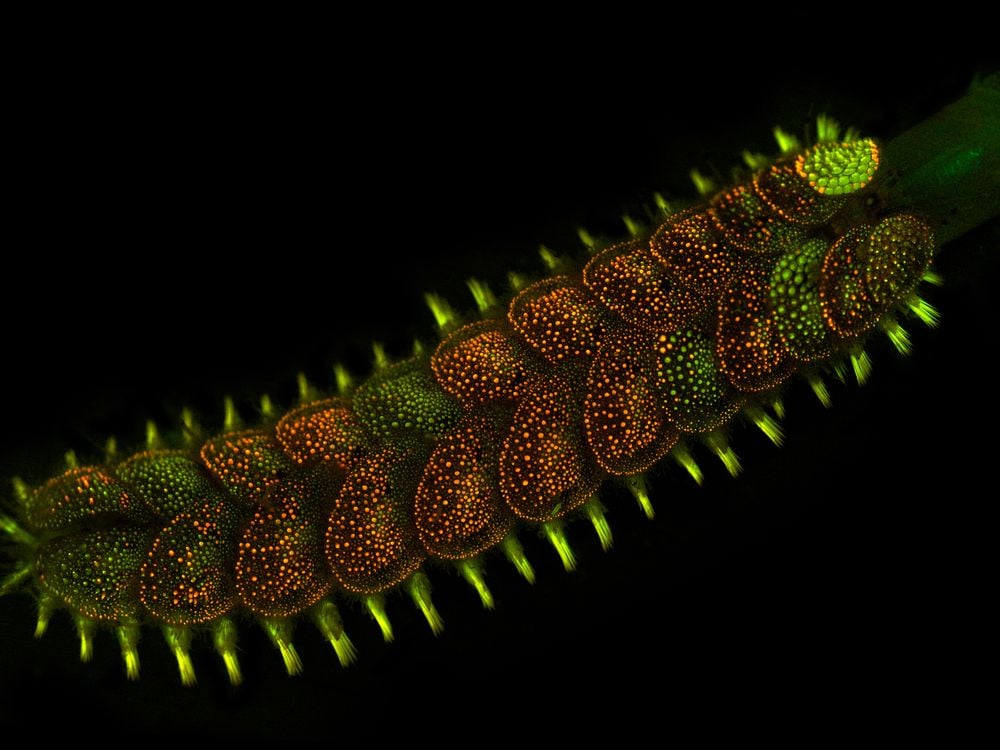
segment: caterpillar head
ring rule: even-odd
[[[912,292],[930,264],[935,245],[932,229],[926,222],[912,215],[902,214],[874,218],[879,201],[872,197],[859,201],[854,212],[847,206],[841,212],[849,227],[828,248],[821,267],[819,289],[823,317],[834,331],[844,336],[857,336],[873,328],[881,318],[902,302]],[[862,198],[869,192],[879,166],[880,156],[878,145],[870,138],[844,142],[821,142],[796,157],[795,171],[815,192],[824,197]]]

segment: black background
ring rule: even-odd
[[[464,58],[413,61],[362,83],[365,61],[284,60],[283,66],[226,61],[195,71],[166,62],[133,72],[120,58],[92,62],[60,69],[21,117],[30,163],[13,209],[24,232],[11,243],[0,312],[6,387],[0,475],[43,480],[69,446],[94,459],[106,434],[136,446],[148,417],[168,425],[186,403],[217,425],[223,394],[233,394],[245,407],[263,390],[289,404],[300,369],[328,387],[334,360],[364,374],[373,338],[401,356],[414,336],[434,341],[421,293],[436,290],[459,307],[471,307],[463,281],[473,274],[501,288],[508,269],[538,273],[537,244],[576,253],[575,226],[617,235],[617,216],[658,191],[690,198],[687,169],[726,173],[745,147],[769,151],[772,124],[798,133],[821,111],[887,139],[959,96],[981,65],[890,61],[820,73],[757,65],[717,72],[662,61],[662,67],[585,55],[540,61],[526,73],[477,67],[467,83]],[[191,735],[324,736],[347,742],[407,732],[435,741],[471,726],[493,737],[525,735],[525,716],[568,734],[608,725],[715,730],[721,725],[774,728],[805,719],[818,732],[870,717],[889,730],[896,722],[947,724],[955,712],[978,710],[960,672],[980,660],[986,601],[993,593],[983,532],[993,494],[994,371],[986,359],[995,343],[998,234],[995,224],[946,247],[939,263],[948,285],[928,295],[944,314],[938,331],[912,326],[915,354],[901,359],[884,341],[873,345],[874,373],[866,388],[831,386],[835,408],[827,412],[800,383],[787,393],[786,447],[778,450],[748,428],[733,437],[746,471],[734,481],[703,451],[706,481],[700,490],[675,467],[663,467],[652,481],[658,516],[649,524],[629,499],[609,489],[605,497],[617,545],[605,555],[584,523],[570,527],[580,569],[568,576],[541,540],[525,539],[539,582],[528,587],[497,557],[487,568],[498,609],[483,613],[473,593],[453,574],[431,574],[446,631],[435,639],[402,596],[389,600],[398,641],[386,647],[363,612],[345,605],[347,628],[362,654],[358,664],[344,671],[307,623],[296,632],[306,674],[287,679],[276,652],[249,622],[240,627],[245,684],[233,692],[207,642],[195,648],[198,687],[184,690],[158,633],[144,630],[141,682],[126,683],[114,639],[99,635],[94,663],[81,666],[69,618],[57,615],[44,641],[32,640],[33,602],[26,596],[5,597],[0,608],[0,715],[46,721],[46,729]]]

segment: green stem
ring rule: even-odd
[[[885,149],[886,162],[898,180],[890,189],[889,210],[910,212],[928,219],[935,224],[937,238],[942,245],[1000,214],[1000,74],[994,74],[972,85],[966,96],[894,139]]]

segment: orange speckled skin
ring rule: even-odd
[[[205,439],[197,452],[150,451],[116,465],[71,470],[30,493],[26,526],[54,537],[39,549],[39,586],[53,601],[86,618],[112,623],[127,617],[180,626],[209,622],[241,610],[266,618],[293,618],[326,596],[378,595],[406,582],[429,561],[470,560],[498,545],[517,528],[564,518],[591,500],[605,478],[638,475],[664,458],[677,444],[724,428],[740,408],[767,405],[787,378],[849,351],[911,292],[930,262],[935,244],[926,223],[910,216],[872,217],[845,230],[838,217],[864,215],[860,195],[822,196],[786,159],[753,174],[700,206],[663,219],[648,235],[599,250],[575,271],[536,281],[519,290],[507,306],[484,311],[484,321],[453,325],[433,352],[384,368],[353,392],[333,399],[306,401],[274,422]],[[129,530],[129,553],[110,557],[112,589],[102,602],[81,604],[80,590],[93,591],[84,562],[117,526]],[[825,257],[783,277],[796,292],[775,294],[775,270],[782,259],[793,259],[806,242],[826,246]],[[130,572],[136,544],[149,544],[142,566]],[[807,340],[805,324],[825,325],[824,336]]]

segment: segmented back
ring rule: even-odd
[[[906,341],[895,315],[911,313],[933,323],[933,312],[915,293],[936,249],[931,229],[919,216],[880,215],[872,184],[879,166],[879,148],[871,139],[839,141],[826,120],[816,146],[796,147],[695,208],[663,217],[650,233],[598,250],[579,267],[546,254],[553,276],[522,286],[505,307],[481,284],[476,295],[484,320],[464,323],[439,299],[430,303],[445,336],[433,352],[379,367],[366,381],[332,399],[318,399],[304,386],[303,404],[252,429],[239,429],[234,417],[225,431],[187,450],[163,449],[152,438],[150,450],[108,465],[75,467],[37,488],[20,487],[21,518],[4,520],[6,531],[25,548],[21,567],[10,582],[28,582],[40,595],[39,632],[55,609],[67,608],[76,619],[85,658],[95,627],[115,627],[130,677],[138,676],[138,625],[161,625],[186,683],[195,681],[189,650],[193,627],[209,629],[233,683],[240,679],[232,617],[245,612],[259,619],[292,674],[302,668],[290,636],[297,617],[309,615],[346,664],[354,655],[333,600],[359,596],[390,639],[384,594],[405,589],[436,632],[441,626],[425,571],[430,563],[455,565],[489,608],[493,600],[482,573],[481,554],[499,548],[527,580],[534,578],[515,533],[538,524],[569,570],[575,559],[563,531],[563,519],[587,516],[606,547],[612,538],[596,493],[604,480],[621,479],[651,516],[652,506],[641,474],[670,454],[700,482],[690,445],[701,441],[735,474],[740,465],[727,440],[726,427],[740,411],[775,442],[780,442],[778,389],[794,374],[804,375],[824,399],[820,372],[849,360],[860,382],[868,372],[862,337],[880,325],[902,350]]]

